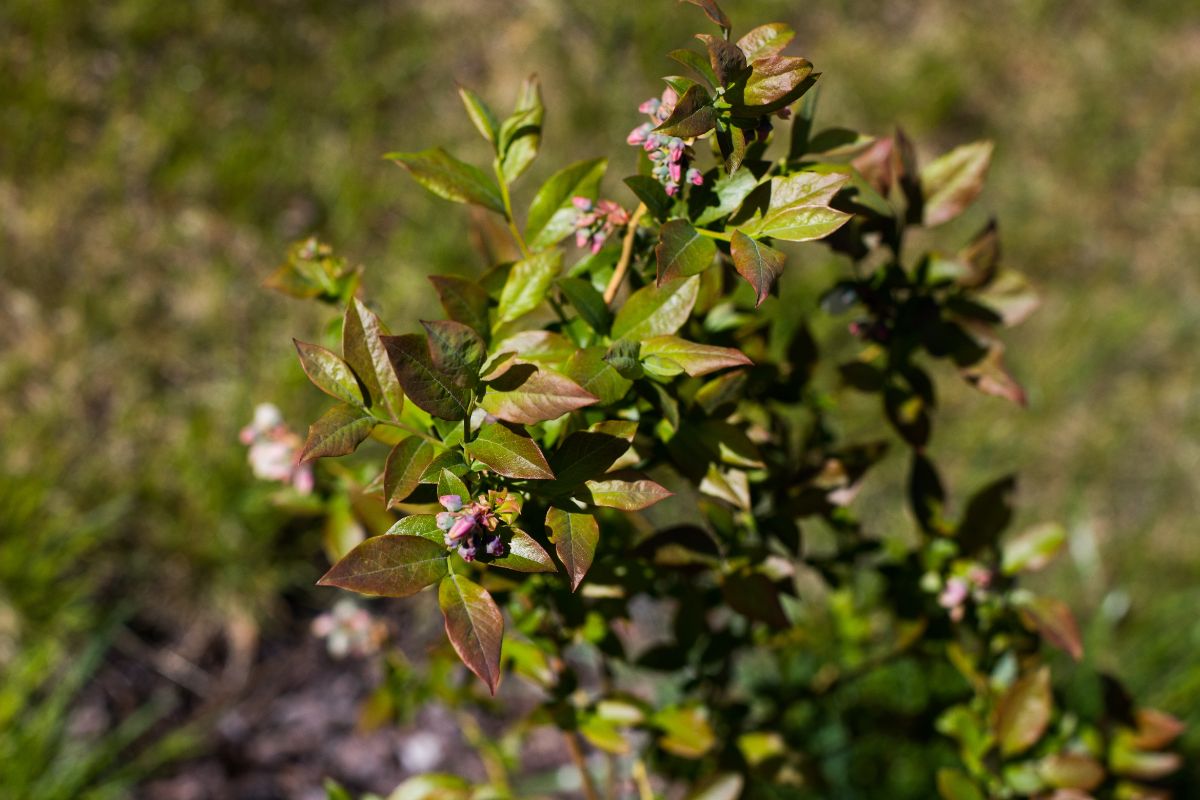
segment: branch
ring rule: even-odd
[[[637,228],[640,220],[648,210],[645,204],[641,202],[630,219],[622,245],[621,255],[613,275],[602,296],[606,304],[611,304],[617,293],[628,269],[631,259],[634,240]]]
[[[573,731],[564,731],[564,736],[571,759],[580,774],[583,792],[587,800],[601,800],[587,766],[577,733]]]

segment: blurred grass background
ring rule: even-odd
[[[122,759],[114,722],[75,719],[61,688],[87,682],[87,651],[98,664],[132,625],[142,640],[245,642],[280,621],[282,598],[315,578],[317,541],[291,535],[250,475],[236,433],[258,401],[275,401],[298,426],[321,407],[296,366],[289,337],[312,338],[319,312],[259,288],[291,240],[314,232],[366,269],[365,285],[395,329],[431,307],[423,273],[476,269],[465,216],[428,197],[380,154],[441,144],[465,157],[483,157],[453,89],[457,79],[506,109],[522,76],[541,73],[549,107],[542,156],[519,194],[525,198],[555,166],[585,155],[613,154],[606,193],[631,206],[616,178],[633,171],[634,151],[620,143],[639,118],[634,106],[660,89],[654,77],[674,70],[663,54],[705,24],[697,11],[666,0],[463,0],[332,3],[309,0],[75,3],[68,0],[8,0],[0,6],[0,671],[0,783],[38,797],[71,797],[73,784],[118,792],[187,744],[170,738],[134,763]],[[944,421],[932,445],[960,495],[1000,472],[1020,471],[1023,519],[1060,518],[1071,530],[1071,555],[1040,579],[1067,597],[1086,626],[1091,658],[1122,676],[1144,701],[1189,719],[1192,751],[1200,745],[1200,400],[1200,157],[1200,10],[1175,0],[922,0],[916,4],[870,0],[725,0],[738,29],[779,18],[797,28],[799,50],[823,70],[820,121],[882,134],[902,123],[927,157],[960,142],[987,137],[998,144],[989,188],[963,230],[997,213],[1008,263],[1028,273],[1045,295],[1042,310],[1010,337],[1010,364],[1031,395],[1026,412],[945,382]],[[865,502],[880,525],[907,526],[890,504],[905,467],[897,455]],[[157,708],[139,697],[118,716],[134,725]],[[818,257],[806,274],[815,282],[829,277]]]

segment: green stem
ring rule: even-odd
[[[529,258],[531,253],[524,238],[516,224],[512,206],[511,198],[507,182],[500,167],[499,160],[493,162],[494,170],[500,189],[506,222],[523,258]]]
[[[732,233],[727,233],[697,228],[696,233],[706,237],[727,242],[731,241]]]

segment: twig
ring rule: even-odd
[[[648,210],[645,204],[641,203],[635,211],[628,224],[622,247],[621,255],[614,272],[602,296],[606,304],[611,304],[617,293],[628,269],[631,259],[634,240],[640,220]]]
[[[648,774],[645,765],[639,757],[634,763],[632,770],[632,776],[639,792],[639,800],[655,800],[654,794],[650,784]]]
[[[577,733],[573,731],[563,731],[569,754],[581,777],[583,793],[588,800],[601,800],[587,766]]]

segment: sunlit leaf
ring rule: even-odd
[[[1045,567],[1059,553],[1066,542],[1067,534],[1065,529],[1061,524],[1050,522],[1040,524],[1028,529],[1004,544],[1002,558],[1002,569],[1005,574],[1010,575],[1023,571],[1037,571]]]
[[[706,717],[698,708],[671,708],[662,710],[653,716],[650,722],[662,732],[658,744],[664,749],[680,757],[692,759],[700,758],[710,751],[716,743],[716,737]]]
[[[716,114],[707,91],[697,83],[687,89],[677,102],[670,116],[654,130],[665,135],[687,138],[699,136],[714,128],[716,124]]]
[[[975,201],[982,189],[993,151],[993,143],[982,141],[958,147],[936,159],[921,170],[920,177],[921,188],[924,196],[924,225],[935,226],[947,222],[958,216]]]
[[[647,356],[659,356],[667,358],[679,365],[689,376],[699,377],[724,368],[748,365],[752,363],[741,351],[735,349],[691,342],[675,336],[660,336],[647,339],[642,342],[641,354],[643,358]]]
[[[489,560],[489,565],[524,573],[555,572],[557,569],[551,557],[545,550],[531,535],[519,529],[512,528],[510,537],[506,543],[506,555]]]
[[[756,27],[738,39],[737,45],[743,52],[747,61],[751,63],[763,57],[775,55],[782,51],[795,36],[794,31],[787,25],[783,23],[770,23]]]
[[[686,796],[685,800],[738,800],[741,796],[744,783],[743,777],[736,773],[722,773],[708,779],[696,787]]]
[[[563,254],[560,250],[552,250],[535,254],[513,265],[500,297],[498,312],[498,321],[502,323],[515,320],[537,308],[544,300],[548,290],[561,270]]]
[[[717,253],[715,242],[711,238],[700,235],[687,220],[674,219],[665,223],[660,230],[660,239],[655,249],[658,268],[657,281],[660,286],[666,281],[698,274],[709,267]]]
[[[472,122],[483,137],[490,142],[495,143],[499,126],[499,122],[496,116],[483,99],[471,90],[459,85],[458,92],[467,113]]]
[[[392,153],[385,156],[408,170],[416,180],[436,195],[451,201],[476,204],[504,214],[503,201],[495,181],[478,168],[461,161],[439,147],[415,153]]]
[[[555,546],[558,556],[570,576],[572,591],[576,590],[591,566],[599,537],[599,528],[595,517],[586,513],[570,512],[553,506],[547,511],[545,523],[550,533],[550,540]]]
[[[540,145],[544,112],[539,81],[536,76],[530,76],[523,84],[514,113],[502,123],[498,136],[500,156],[501,171],[507,181],[512,182],[522,175],[537,155]]]
[[[700,282],[697,276],[668,281],[660,286],[651,285],[642,288],[629,297],[618,312],[612,326],[612,338],[637,340],[674,333],[687,321],[698,296]]]
[[[538,445],[526,434],[502,423],[496,423],[483,426],[474,440],[466,446],[470,456],[482,462],[498,474],[514,478],[552,480],[555,475]]]
[[[573,410],[597,403],[597,397],[583,389],[567,377],[550,370],[539,369],[527,364],[516,366],[491,382],[480,404],[487,412],[500,419],[521,424],[532,424],[556,418]]]
[[[607,165],[607,158],[597,158],[572,164],[555,173],[540,187],[531,204],[525,227],[525,237],[530,247],[541,250],[553,245],[574,231],[578,211],[571,202],[575,196],[594,200]]]
[[[446,563],[448,552],[444,545],[417,536],[384,535],[367,539],[338,562],[318,581],[318,585],[332,585],[362,594],[393,597],[409,596],[438,581],[448,572]]]
[[[312,383],[320,389],[334,398],[355,406],[365,406],[365,401],[359,383],[349,365],[338,356],[324,347],[299,341],[293,340],[299,356],[302,367]]]
[[[731,241],[731,248],[735,269],[754,288],[756,295],[756,305],[760,305],[770,293],[771,288],[783,269],[786,257],[780,252],[746,235],[739,230],[734,230]]]
[[[993,712],[992,727],[1002,752],[1006,757],[1018,754],[1031,748],[1042,736],[1049,722],[1052,708],[1049,668],[1044,666],[1022,676],[1000,697]]]
[[[341,404],[328,410],[315,422],[310,426],[307,438],[301,452],[301,461],[305,462],[324,457],[335,457],[352,453],[370,434],[376,423],[375,419],[364,410],[347,404]]]
[[[619,472],[599,479],[585,481],[585,491],[578,492],[581,499],[594,505],[630,511],[642,510],[670,497],[673,493],[654,481],[644,477],[626,476]]]
[[[1023,622],[1027,627],[1038,632],[1047,642],[1069,654],[1076,661],[1082,660],[1083,647],[1078,625],[1068,605],[1061,600],[1040,596],[1020,596],[1017,606]]]
[[[452,573],[441,580],[438,593],[439,604],[444,615],[447,636],[463,663],[483,681],[494,695],[501,679],[500,660],[504,623],[500,610],[491,596],[485,589],[463,576]]]
[[[398,419],[403,411],[404,396],[381,339],[388,332],[375,314],[355,297],[348,306],[344,317],[342,335],[342,350],[346,362],[367,390],[369,406],[373,409],[382,408],[390,418]]]

